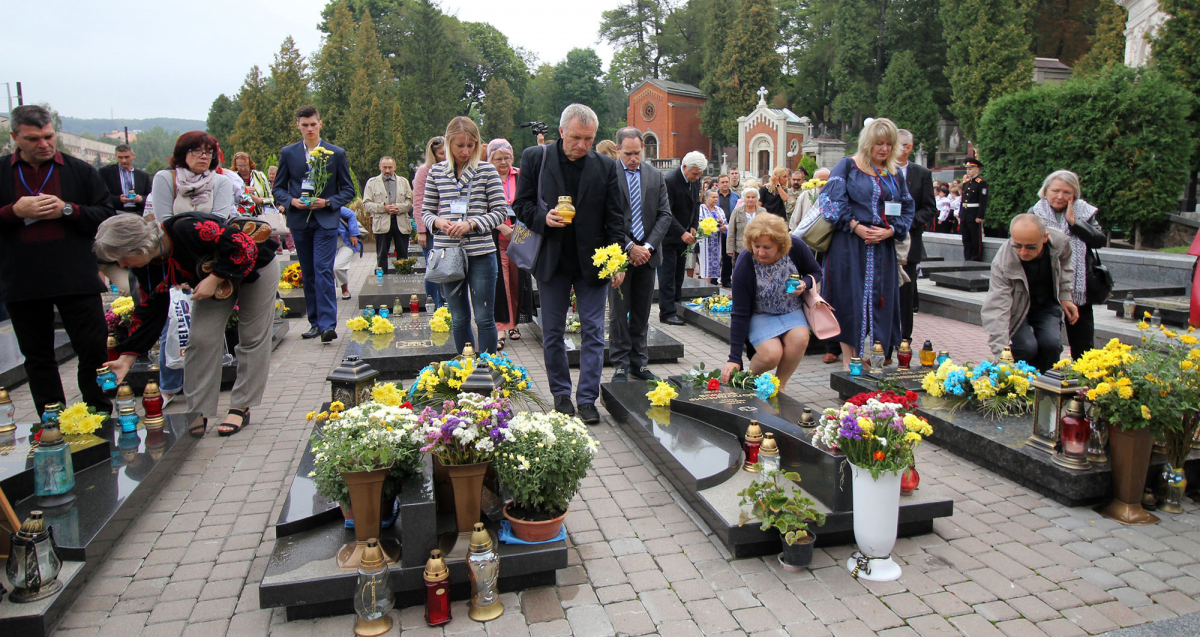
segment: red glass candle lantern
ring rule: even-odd
[[[1091,428],[1089,420],[1085,417],[1082,401],[1076,397],[1071,399],[1065,412],[1060,419],[1060,438],[1061,450],[1052,457],[1055,463],[1065,467],[1077,470],[1083,470],[1091,467],[1087,457],[1087,447],[1091,437]]]
[[[119,357],[117,350],[119,344],[114,334],[109,333],[107,340],[107,361],[116,361]]]
[[[438,626],[443,625],[451,621],[451,613],[448,574],[448,568],[439,550],[434,549],[431,554],[425,568],[424,575],[426,594],[426,621],[431,626]]]
[[[904,472],[901,477],[901,496],[910,496],[914,490],[919,487],[920,476],[914,465],[910,465]]]
[[[161,417],[163,406],[163,398],[156,379],[159,371],[157,366],[151,366],[152,379],[147,382],[143,391],[143,398],[142,402],[146,418]]]
[[[911,346],[908,340],[904,339],[901,343],[897,357],[898,363],[900,368],[905,369],[909,368],[912,358],[912,351]]]
[[[410,296],[410,310],[413,314],[420,312],[420,306],[418,297],[415,293]]]
[[[746,458],[743,468],[745,471],[757,473],[760,470],[757,463],[759,462],[759,452],[762,444],[763,436],[761,428],[756,420],[752,420],[749,425],[746,433],[744,437],[743,448]]]

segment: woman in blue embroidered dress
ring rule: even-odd
[[[698,252],[698,277],[707,280],[715,285],[720,275],[721,261],[722,236],[719,232],[713,236],[700,240],[700,246]],[[709,190],[704,193],[697,220],[702,221],[707,218],[711,218],[716,221],[720,230],[724,231],[727,226],[723,211],[717,206],[718,194],[716,190]]]
[[[860,134],[858,152],[836,164],[818,202],[824,218],[835,226],[825,265],[823,295],[834,309],[841,327],[840,341],[846,369],[851,357],[867,358],[862,354],[876,341],[881,342],[886,353],[899,347],[901,336],[899,297],[899,278],[895,242],[906,237],[914,216],[914,203],[903,177],[897,173],[895,161],[899,153],[897,126],[890,120],[881,118],[869,122]]]

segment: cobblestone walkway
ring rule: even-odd
[[[505,615],[484,626],[468,619],[464,601],[454,605],[454,620],[444,628],[426,628],[420,606],[394,611],[394,634],[415,635],[701,635],[962,635],[1059,636],[1094,634],[1200,611],[1200,516],[1190,499],[1181,515],[1162,514],[1163,523],[1149,527],[1123,527],[1084,508],[1067,508],[927,443],[917,451],[923,486],[937,484],[955,500],[955,515],[935,521],[933,534],[898,540],[894,555],[905,571],[898,583],[870,583],[853,580],[840,564],[854,547],[817,548],[810,571],[783,572],[773,557],[732,560],[659,473],[616,428],[606,422],[592,429],[603,446],[568,516],[569,566],[557,573],[557,586],[504,594]],[[260,610],[257,589],[274,543],[274,524],[311,429],[303,416],[329,394],[324,378],[339,361],[346,335],[330,346],[298,338],[306,322],[294,319],[287,338],[274,353],[265,402],[253,410],[253,425],[236,437],[218,438],[212,428],[142,516],[129,526],[113,555],[98,571],[59,626],[58,635],[351,635],[352,616],[284,623],[282,610]],[[981,328],[918,314],[915,337],[966,360],[987,356]],[[704,360],[711,367],[727,358],[726,344],[693,327],[655,325],[685,343],[687,357],[677,364],[652,366],[659,375],[681,372]],[[834,406],[837,398],[827,385],[831,367],[809,356],[786,388],[788,394],[818,407]],[[546,388],[541,349],[526,330],[524,339],[506,348]],[[351,289],[356,291],[373,266],[370,258],[354,261]],[[33,417],[27,386],[12,392],[24,420]],[[357,311],[354,300],[338,302],[342,322]],[[74,362],[64,365],[63,378],[74,378]]]

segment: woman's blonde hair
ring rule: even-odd
[[[769,238],[780,247],[781,256],[786,255],[791,249],[791,237],[789,233],[787,224],[780,216],[769,214],[758,214],[747,226],[744,237],[744,247],[753,253],[753,245],[754,241],[764,236]]]
[[[619,149],[615,142],[605,139],[607,140],[601,140],[595,147],[596,152],[611,158],[615,160],[619,160]]]
[[[479,129],[473,120],[465,116],[457,116],[451,120],[446,129],[445,138],[447,163],[450,169],[456,168],[455,159],[449,148],[452,139],[457,135],[466,134],[469,139],[473,139],[476,145],[473,153],[467,163],[467,167],[473,169],[478,166],[485,148]]]
[[[891,144],[891,151],[884,163],[885,169],[889,172],[896,172],[896,161],[900,153],[898,141],[899,134],[896,125],[888,118],[877,118],[865,125],[860,134],[858,142],[858,148],[854,156],[861,166],[872,166],[872,151],[875,143],[881,139]]]
[[[425,153],[425,165],[432,167],[433,164],[437,163],[436,155],[433,149],[445,146],[445,138],[441,136],[436,136],[431,138],[427,143]]]
[[[774,184],[778,185],[781,184],[786,186],[790,177],[791,171],[785,167],[780,166],[773,169],[771,175],[770,181]]]

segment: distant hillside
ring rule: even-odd
[[[128,126],[130,130],[139,130],[148,131],[160,125],[167,132],[182,132],[205,129],[206,123],[199,120],[172,118],[123,119],[112,120],[108,119],[82,119],[63,116],[62,125],[65,132],[76,134],[90,133],[97,136]]]

